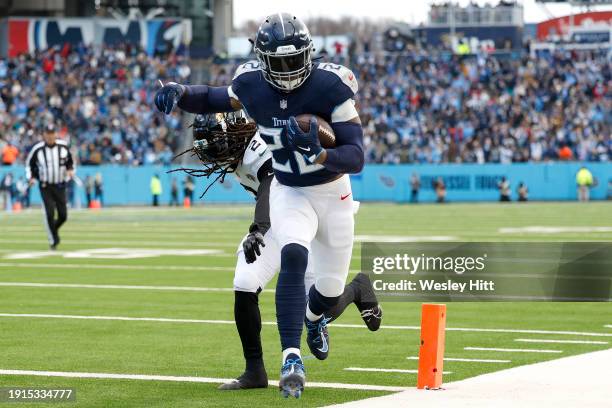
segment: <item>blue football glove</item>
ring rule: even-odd
[[[166,114],[170,114],[175,106],[184,94],[185,90],[184,86],[173,82],[169,82],[158,90],[155,95],[154,101],[156,106],[159,111]]]
[[[289,145],[293,150],[301,153],[306,161],[310,164],[314,164],[323,150],[318,137],[318,124],[316,118],[313,116],[310,121],[310,128],[308,133],[303,132],[299,126],[294,116],[289,117],[289,123],[287,126],[287,137]]]

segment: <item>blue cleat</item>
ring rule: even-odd
[[[329,336],[327,328],[327,324],[330,319],[326,318],[323,315],[319,320],[312,322],[306,318],[305,322],[307,329],[307,343],[313,355],[320,360],[324,360],[328,357],[329,347]]]
[[[299,357],[294,359],[287,359],[281,368],[279,387],[281,394],[284,398],[292,397],[299,398],[304,390],[305,382],[305,369],[302,361]]]

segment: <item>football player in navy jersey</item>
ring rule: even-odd
[[[277,320],[283,354],[279,386],[283,395],[299,397],[304,389],[305,373],[300,351],[303,320],[308,328],[307,342],[312,353],[319,359],[327,358],[329,347],[326,312],[336,305],[343,291],[349,268],[353,243],[353,204],[349,173],[359,173],[364,165],[363,132],[353,98],[358,88],[354,74],[346,67],[329,63],[312,63],[313,44],[309,31],[302,21],[287,12],[267,17],[259,28],[254,43],[254,50],[258,60],[239,65],[230,87],[189,86],[173,83],[166,84],[155,94],[155,104],[160,111],[169,114],[175,106],[192,113],[228,112],[242,109],[257,123],[260,134],[272,153],[274,176],[270,192],[270,216],[281,250],[281,267],[276,290]],[[318,139],[318,125],[313,117],[309,132],[302,131],[294,118],[301,114],[313,114],[321,117],[330,123],[336,137],[336,148],[323,148]],[[304,297],[304,278],[310,253],[315,279],[306,303]]]
[[[270,226],[269,205],[269,193],[273,177],[271,152],[254,125],[240,112],[223,115],[196,115],[193,124],[194,147],[190,151],[196,154],[204,164],[204,169],[182,169],[194,174],[209,177],[232,173],[245,190],[253,194],[256,200],[253,222],[238,248],[233,287],[235,292],[234,315],[246,362],[245,371],[235,380],[219,386],[220,390],[233,390],[268,387],[268,377],[264,366],[261,339],[261,318],[258,303],[260,293],[280,269],[281,256],[274,228]],[[332,321],[339,317],[352,302],[356,305],[367,327],[373,332],[379,329],[382,318],[382,310],[378,303],[369,278],[364,273],[359,273],[345,288],[336,306],[325,314]],[[305,276],[306,295],[314,283],[313,263],[309,263]]]

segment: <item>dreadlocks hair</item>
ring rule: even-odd
[[[250,141],[257,131],[256,124],[248,121],[242,112],[224,114],[196,115],[192,124],[194,141],[193,147],[182,152],[175,156],[173,160],[189,153],[191,157],[197,157],[204,168],[180,168],[167,171],[171,173],[181,171],[193,177],[204,177],[208,179],[215,175],[214,180],[208,185],[200,197],[201,199],[217,181],[223,182],[227,173],[233,173],[241,160]]]

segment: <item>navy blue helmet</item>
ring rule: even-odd
[[[254,44],[254,51],[261,66],[264,78],[273,86],[283,91],[288,92],[297,88],[308,78],[312,69],[312,58],[313,44],[311,36],[307,27],[301,20],[289,13],[280,13],[270,16],[260,25]]]

